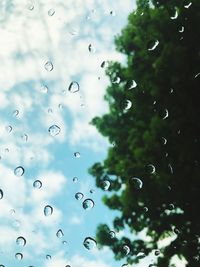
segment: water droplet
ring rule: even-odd
[[[31,3],[30,2],[27,6],[27,9],[31,11],[34,9],[34,5]]]
[[[95,205],[93,200],[91,199],[85,199],[82,204],[82,205],[85,210],[89,210],[93,208],[94,206]]]
[[[112,83],[115,84],[119,84],[121,80],[120,77],[115,77],[112,79]]]
[[[169,114],[168,109],[165,109],[165,114],[163,118],[163,120],[167,118],[168,118]]]
[[[50,205],[46,205],[44,208],[44,214],[45,216],[49,216],[52,215],[53,211],[53,209]]]
[[[127,255],[130,253],[130,249],[128,245],[124,245],[123,248],[123,250],[126,256]]]
[[[8,126],[5,128],[8,133],[10,133],[12,130],[12,126],[8,125],[10,126]]]
[[[0,189],[0,201],[2,199],[4,194],[2,189]]]
[[[5,267],[5,266],[1,264],[0,267]]]
[[[48,108],[48,113],[50,114],[54,113],[53,112],[52,108]]]
[[[47,260],[50,260],[51,259],[51,255],[47,254],[46,257]]]
[[[179,229],[175,228],[174,227],[174,232],[176,235],[180,234],[180,233]]]
[[[185,8],[189,8],[192,4],[192,2],[188,3],[190,4],[184,5]]]
[[[73,177],[73,182],[76,183],[78,182],[78,178],[77,177]]]
[[[48,93],[48,89],[49,91],[48,86],[44,85],[43,85],[40,87],[40,91],[43,93]]]
[[[155,264],[151,264],[147,267],[157,267],[157,265]]]
[[[109,182],[111,181],[105,180],[103,181],[102,182],[102,186],[103,190],[107,191],[109,188],[111,183]]]
[[[26,134],[25,134],[21,135],[21,137],[22,141],[27,142],[28,140],[28,135]]]
[[[185,32],[184,31],[184,27],[183,25],[179,31],[181,33]]]
[[[153,41],[149,42],[148,46],[148,50],[151,51],[152,51],[159,45],[159,41],[157,40],[153,42],[151,42]]]
[[[80,89],[79,83],[75,81],[72,81],[69,86],[68,88],[69,92],[74,93],[78,92]]]
[[[133,89],[137,87],[137,82],[136,84],[135,80],[132,80],[132,82],[129,88],[129,90]]]
[[[163,137],[162,136],[163,144],[166,145],[167,141],[167,139]]]
[[[62,241],[63,246],[64,245],[67,245],[67,241],[63,240],[65,241]]]
[[[154,165],[153,164],[149,164],[147,165],[150,173],[153,174],[155,173],[156,169]]]
[[[170,168],[170,173],[173,174],[173,169],[171,164],[168,164],[169,170]]]
[[[23,254],[21,253],[17,253],[16,252],[15,257],[17,260],[22,260],[23,258]]]
[[[138,260],[139,259],[142,259],[146,257],[146,254],[143,252],[139,252],[137,255]]]
[[[142,183],[141,179],[134,177],[130,179],[130,184],[133,185],[134,188],[137,189],[141,189],[143,185],[143,181]]]
[[[59,229],[56,234],[56,235],[58,238],[62,238],[64,235],[63,231],[60,229]]]
[[[15,110],[14,112],[13,110],[13,117],[17,117],[19,114],[19,110]]]
[[[108,66],[108,62],[104,61],[101,63],[101,68],[104,68]]]
[[[130,100],[126,100],[125,106],[125,110],[129,110],[132,106],[132,102]]]
[[[144,212],[148,212],[148,207],[145,207],[143,208]]]
[[[55,14],[55,10],[53,9],[49,9],[48,11],[48,15],[51,16],[53,16]]]
[[[160,254],[160,250],[155,250],[155,254],[154,252],[155,256],[161,255]]]
[[[75,197],[77,200],[81,200],[84,196],[83,193],[79,192],[78,191],[75,195]]]
[[[88,49],[90,53],[95,53],[96,51],[95,47],[91,44],[89,44]]]
[[[16,239],[16,244],[22,247],[24,247],[26,244],[26,239],[24,237],[20,236]]]
[[[115,11],[111,11],[108,13],[112,16],[116,16],[116,15]]]
[[[80,158],[80,156],[81,156],[79,152],[74,152],[75,159],[76,158]]]
[[[89,250],[94,250],[92,249],[96,248],[97,244],[96,240],[90,237],[86,237],[84,240],[83,244],[85,248]]]
[[[96,191],[94,189],[90,189],[90,193],[92,194]]]
[[[174,204],[170,203],[172,204],[169,204],[169,209],[172,210],[175,208]]]
[[[21,166],[19,166],[14,169],[14,174],[19,177],[23,175],[25,171],[23,167]]]
[[[193,77],[196,78],[200,75],[200,72],[198,73]]]
[[[49,72],[53,70],[53,66],[52,62],[48,61],[47,61],[44,66],[47,71]]]
[[[59,134],[61,130],[59,126],[55,125],[53,125],[49,127],[48,131],[50,134],[50,135],[54,137],[55,136]]]
[[[35,180],[33,183],[33,187],[37,189],[40,189],[42,186],[42,182],[39,180]]]
[[[173,20],[177,19],[178,15],[178,11],[176,9],[175,12],[174,16],[169,17]]]
[[[116,235],[114,231],[109,231],[109,234],[110,238],[115,238]]]

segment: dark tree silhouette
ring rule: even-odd
[[[199,256],[200,246],[200,216],[199,212],[200,196],[200,170],[199,166],[200,156],[200,37],[200,0],[159,0],[151,2],[147,0],[137,0],[137,10],[129,15],[128,24],[122,31],[115,41],[117,50],[126,55],[127,59],[126,65],[111,61],[106,71],[111,81],[106,93],[105,98],[109,105],[109,113],[101,117],[94,118],[92,122],[103,136],[108,137],[111,144],[106,158],[103,163],[95,163],[89,171],[96,179],[96,186],[103,188],[106,180],[111,182],[109,189],[113,194],[104,196],[103,201],[109,208],[120,211],[121,216],[114,219],[113,224],[115,231],[121,230],[128,226],[134,237],[117,239],[106,224],[99,225],[97,232],[97,240],[99,244],[108,246],[113,250],[116,259],[125,258],[129,263],[137,262],[143,257],[158,248],[158,241],[170,237],[170,243],[161,248],[158,257],[158,266],[166,267],[173,266],[170,262],[173,256],[177,255],[186,259],[188,267],[195,267],[200,266]],[[141,240],[135,234],[145,230],[149,239]],[[129,246],[130,252],[126,251]]]

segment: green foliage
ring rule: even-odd
[[[113,145],[109,148],[107,157],[103,163],[95,163],[89,172],[96,178],[96,185],[102,189],[102,181],[107,177],[111,182],[110,191],[116,191],[113,195],[105,196],[103,200],[108,207],[120,211],[121,217],[115,218],[113,225],[116,231],[129,227],[130,231],[136,234],[144,230],[150,238],[143,240],[131,238],[110,239],[108,225],[99,225],[97,232],[97,239],[99,244],[109,246],[115,254],[116,259],[126,258],[128,262],[138,262],[137,253],[143,252],[147,255],[158,246],[158,241],[170,235],[172,239],[171,244],[162,248],[162,252],[158,258],[158,266],[166,267],[170,266],[170,260],[175,255],[183,256],[188,262],[187,266],[192,267],[200,266],[197,256],[200,250],[199,237],[200,216],[198,211],[199,203],[200,177],[199,173],[200,147],[200,107],[199,102],[200,76],[196,75],[200,72],[200,0],[193,0],[189,8],[185,7],[191,1],[181,0],[161,0],[157,1],[137,0],[138,9],[129,15],[128,24],[122,31],[121,35],[116,38],[116,49],[127,56],[127,65],[123,66],[117,62],[111,62],[106,72],[111,82],[106,92],[105,99],[109,105],[109,113],[101,117],[94,118],[92,122],[102,135],[106,136]],[[143,187],[139,190],[133,187],[130,182],[130,177],[139,177],[143,182]],[[125,255],[123,248],[124,243],[132,248],[129,254]],[[126,100],[132,101],[132,107],[126,111]],[[151,173],[152,167],[148,164],[153,164],[156,169],[156,173]],[[120,83],[112,83],[116,77],[120,77]],[[138,84],[135,88],[130,88],[133,80]],[[159,42],[155,49],[151,49],[157,41]],[[178,17],[173,19],[177,11]]]

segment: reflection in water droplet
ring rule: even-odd
[[[73,177],[73,182],[76,183],[78,182],[78,178],[77,177]]]
[[[97,244],[96,240],[90,237],[86,237],[84,240],[83,244],[85,248],[89,250],[93,250],[96,246]]]
[[[149,51],[153,51],[159,44],[159,41],[157,40],[153,42],[152,41],[149,43],[148,48]]]
[[[132,102],[130,100],[126,100],[125,106],[125,110],[129,110],[132,106]]]
[[[149,169],[149,171],[152,175],[153,174],[155,173],[156,169],[154,165],[153,164],[149,164],[147,165]]]
[[[142,259],[146,257],[146,254],[143,252],[139,252],[137,255],[138,260],[139,259]]]
[[[136,84],[135,80],[132,80],[132,82],[129,88],[129,90],[133,89],[137,87],[137,82]]]
[[[81,158],[79,157],[81,156],[79,152],[74,152],[74,156],[77,158]]]
[[[24,237],[20,236],[16,239],[16,244],[22,247],[26,245],[26,239]]]
[[[75,197],[77,200],[81,200],[84,196],[83,193],[79,192],[78,191],[75,195]]]
[[[109,182],[111,181],[105,180],[103,181],[102,182],[102,186],[103,190],[107,191],[109,188],[111,183]]]
[[[169,114],[168,109],[165,109],[165,114],[163,118],[163,120],[167,118],[168,118]]]
[[[45,216],[49,216],[52,215],[53,211],[53,209],[50,205],[46,205],[44,208],[44,214]]]
[[[21,253],[17,253],[16,252],[15,257],[17,260],[22,260],[23,258],[23,254]]]
[[[47,71],[49,72],[53,70],[53,66],[52,62],[48,61],[47,61],[44,66]]]
[[[60,229],[59,229],[56,234],[56,235],[58,238],[62,238],[64,235],[63,231]]]
[[[79,86],[78,82],[74,81],[72,81],[69,86],[68,88],[69,92],[74,93],[78,92],[80,90],[80,86]]]
[[[51,16],[53,16],[55,14],[55,10],[53,9],[49,9],[48,11],[48,15]]]
[[[33,183],[33,187],[37,189],[40,189],[42,186],[42,182],[39,180],[35,180]]]
[[[119,84],[121,80],[120,77],[115,77],[114,79],[113,77],[112,83],[115,84]]]
[[[0,189],[0,201],[2,199],[4,194],[2,189]]]
[[[116,235],[114,231],[109,231],[109,234],[110,238],[115,238]]]
[[[88,49],[90,53],[95,53],[96,51],[95,47],[91,44],[89,44]]]
[[[23,167],[21,166],[19,166],[15,168],[14,173],[15,175],[19,177],[23,175],[25,171]]]
[[[91,199],[85,199],[82,204],[82,205],[85,210],[89,210],[93,208],[94,206],[95,205],[93,200]]]
[[[14,112],[13,110],[13,117],[17,117],[19,114],[19,110],[15,110]]]
[[[50,135],[54,137],[55,136],[59,134],[61,130],[59,126],[55,125],[53,125],[49,127],[48,131],[50,134]]]
[[[143,185],[143,181],[142,183],[141,179],[134,177],[130,179],[130,183],[133,187],[133,188],[137,189],[141,189]]]
[[[51,259],[51,255],[47,254],[46,257],[47,260],[50,260]]]
[[[8,125],[10,126],[8,126],[5,128],[8,133],[10,133],[12,130],[12,126]]]
[[[175,12],[174,16],[169,17],[173,20],[177,19],[178,15],[178,11],[176,9]]]
[[[123,246],[123,250],[126,256],[127,255],[130,253],[130,249],[129,246],[125,245]]]

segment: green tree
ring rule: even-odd
[[[168,267],[173,256],[176,255],[187,260],[187,266],[192,267],[200,266],[199,256],[200,246],[200,217],[199,212],[200,196],[200,176],[199,171],[200,149],[200,103],[200,8],[200,0],[157,0],[150,2],[146,0],[137,0],[137,10],[129,15],[128,24],[122,31],[115,41],[117,50],[126,55],[128,62],[124,65],[117,62],[110,62],[106,72],[111,81],[106,92],[105,99],[109,105],[109,113],[101,117],[94,118],[92,122],[103,136],[108,137],[111,144],[106,158],[103,163],[95,163],[88,171],[95,177],[97,186],[103,188],[106,180],[110,181],[111,185],[108,190],[114,194],[104,196],[103,201],[109,208],[120,211],[120,216],[114,219],[113,224],[115,231],[121,230],[128,226],[134,238],[119,238],[113,237],[108,226],[104,224],[100,225],[97,230],[97,240],[99,244],[108,246],[113,250],[116,259],[124,258],[131,263],[137,263],[143,255],[147,255],[153,250],[158,248],[159,241],[171,236],[171,243],[162,247],[157,266]],[[134,235],[144,230],[149,238],[143,240]],[[126,246],[131,247],[128,255]]]

